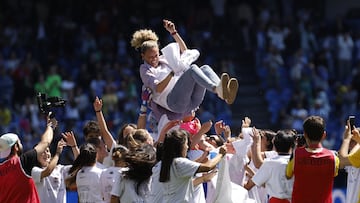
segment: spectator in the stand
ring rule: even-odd
[[[59,73],[58,72],[58,66],[56,65],[52,65],[49,70],[48,74],[45,80],[45,81],[47,92],[46,92],[49,97],[60,97],[62,96],[61,91],[61,87],[62,79]]]
[[[108,115],[111,112],[115,111],[118,106],[118,98],[116,94],[116,87],[108,83],[104,88],[104,93],[102,99],[104,105],[102,109],[104,115]]]
[[[351,74],[352,68],[352,58],[354,43],[351,36],[349,32],[344,31],[337,36],[337,44],[338,48],[337,53],[338,67],[338,77],[341,83],[348,83],[349,78]]]
[[[8,127],[12,119],[12,115],[11,110],[9,107],[9,105],[5,105],[4,103],[0,101],[0,129],[5,132],[9,130]]]
[[[300,45],[301,48],[308,57],[312,57],[314,53],[318,50],[318,44],[314,30],[314,26],[311,21],[310,23],[309,21],[307,22],[302,22],[299,24],[300,40],[301,38]]]
[[[84,90],[81,86],[77,86],[75,87],[74,98],[74,102],[76,103],[76,107],[79,111],[81,121],[82,120],[84,120],[88,109],[90,105],[89,105],[90,103],[88,95],[84,92]]]
[[[1,95],[2,99],[1,100],[7,105],[13,104],[12,103],[12,102],[14,86],[12,78],[9,76],[8,72],[5,68],[0,65],[0,89],[2,90],[2,94]]]
[[[268,49],[268,53],[267,54],[263,60],[263,64],[268,74],[266,80],[268,89],[269,88],[274,88],[279,87],[281,78],[280,77],[280,70],[284,64],[284,60],[280,52],[280,50],[273,45],[270,45]]]
[[[45,81],[45,75],[42,73],[41,73],[37,76],[37,80],[35,82],[34,89],[37,95],[38,92],[39,93],[47,93],[47,87]]]
[[[274,23],[270,25],[267,31],[267,36],[268,36],[270,41],[270,45],[272,46],[281,52],[285,50],[286,48],[285,39],[290,32],[290,30],[286,27],[282,27],[278,24],[276,23]]]
[[[95,78],[91,80],[90,86],[91,88],[91,94],[89,94],[93,97],[97,96],[102,97],[103,95],[104,88],[106,85],[106,83],[103,74],[103,73],[98,72],[100,73],[97,73]]]

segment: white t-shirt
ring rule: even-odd
[[[102,169],[103,170],[107,168],[105,165],[99,162],[96,162],[96,167]]]
[[[265,159],[263,163],[259,169],[256,173],[252,178],[252,181],[258,186],[265,184],[266,191],[270,197],[274,197],[282,199],[291,199],[292,189],[293,183],[293,179],[288,180],[285,176],[286,172],[286,167],[290,158],[290,155],[280,155],[269,159]]]
[[[348,175],[347,182],[346,199],[346,203],[353,203],[358,202],[359,198],[360,184],[359,177],[360,179],[360,168],[357,168],[353,166],[346,166],[345,169],[347,171]]]
[[[167,182],[162,182],[164,190],[163,197],[163,202],[170,202],[174,203],[187,202],[192,202],[192,199],[194,199],[194,192],[195,190],[193,184],[193,178],[201,163],[194,162],[186,158],[179,157],[174,159],[172,164],[170,168],[170,180]]]
[[[79,203],[91,203],[89,202],[103,203],[103,196],[101,192],[102,191],[100,181],[100,176],[103,170],[95,166],[90,166],[92,167],[84,167],[79,170],[76,177],[77,190],[79,199]]]
[[[31,175],[35,183],[41,202],[67,203],[66,202],[66,189],[64,179],[66,178],[71,165],[63,166],[65,165],[57,165],[54,169],[52,173],[48,176],[41,179],[41,173],[45,168],[34,167],[31,172]]]
[[[159,181],[160,172],[161,168],[161,162],[158,162],[152,169],[151,184],[149,196],[148,195],[149,202],[162,202],[163,190],[163,183],[162,185]]]
[[[126,203],[126,202],[137,203],[143,203],[148,202],[148,198],[150,187],[150,180],[141,184],[139,188],[139,193],[140,194],[136,193],[136,182],[132,180],[124,178],[125,177],[121,176],[116,181],[112,189],[111,194],[112,195],[119,197],[120,201]]]
[[[104,197],[104,201],[109,202],[110,202],[111,198],[111,193],[113,186],[115,183],[117,179],[119,179],[124,169],[120,167],[110,167],[108,168],[103,170],[100,176],[101,187],[103,196]]]

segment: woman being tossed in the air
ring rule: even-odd
[[[203,101],[206,90],[216,93],[220,98],[224,100],[230,105],[234,102],[238,88],[238,81],[234,78],[230,78],[227,73],[223,73],[220,79],[210,66],[206,65],[199,67],[192,63],[196,61],[200,54],[196,49],[188,49],[186,45],[176,30],[174,23],[168,20],[163,20],[165,29],[172,35],[177,43],[171,43],[161,49],[162,56],[159,51],[158,36],[152,30],[142,29],[135,32],[132,37],[131,44],[135,49],[139,50],[144,63],[140,67],[140,76],[145,87],[149,87],[152,91],[152,101],[169,111],[181,115],[189,114],[192,110],[196,110]]]

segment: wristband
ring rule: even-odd
[[[172,35],[176,35],[177,33],[177,31],[175,31],[170,34]]]
[[[101,112],[101,110],[99,110],[94,112],[98,113],[96,112]]]
[[[147,111],[147,107],[145,105],[141,105],[140,110],[141,113],[146,113]]]

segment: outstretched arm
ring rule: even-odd
[[[155,142],[154,146],[155,146],[159,143],[163,143],[165,139],[166,135],[166,134],[169,130],[175,126],[180,124],[181,121],[179,120],[171,120],[161,129],[158,140],[156,141]]]
[[[52,159],[51,160],[49,164],[41,173],[41,179],[50,175],[55,168],[58,162],[59,158],[60,155],[62,151],[64,146],[66,146],[66,145],[65,141],[61,139],[58,143],[56,153]]]
[[[51,112],[50,112],[47,118],[47,125],[46,129],[44,133],[41,137],[41,141],[36,145],[34,149],[36,150],[37,154],[37,159],[40,160],[40,158],[41,154],[45,151],[52,141],[53,137],[53,130],[56,128],[57,124],[57,120],[54,118],[50,118]]]
[[[142,87],[141,97],[142,99],[142,103],[140,108],[140,112],[138,117],[137,126],[138,129],[146,129],[147,113],[147,107],[149,102],[151,98],[151,93],[152,95],[151,89],[149,88]]]
[[[259,130],[255,128],[253,128],[253,134],[252,139],[253,137],[253,143],[251,147],[251,153],[252,157],[251,157],[255,167],[258,168],[261,166],[264,160],[264,153],[261,152],[261,138]]]
[[[177,31],[175,27],[175,24],[171,21],[164,19],[163,22],[165,28],[173,37],[175,41],[179,44],[180,50],[181,53],[188,49],[185,43]]]
[[[191,144],[190,148],[194,148],[201,140],[204,134],[205,134],[211,129],[212,125],[212,121],[205,122],[202,126],[200,123],[200,120],[197,118],[194,119],[197,121],[199,130],[192,138],[191,140]],[[213,149],[212,145],[209,144],[209,148],[211,146]]]
[[[105,143],[108,147],[111,147],[115,141],[113,137],[108,129],[105,119],[102,112],[102,107],[103,105],[102,100],[97,97],[96,97],[93,103],[93,105],[96,115],[96,117],[100,127],[101,135]]]
[[[78,147],[77,144],[74,133],[71,130],[70,132],[66,132],[62,133],[63,138],[65,141],[68,147],[69,145],[72,149],[73,154],[75,159],[77,158],[80,152]]]
[[[349,156],[349,148],[350,142],[354,134],[355,135],[358,137],[359,135],[359,131],[355,128],[351,133],[351,129],[349,121],[347,121],[347,125],[345,126],[345,130],[343,134],[343,141],[339,150],[340,168],[343,168],[348,165],[352,165],[351,164],[348,158]],[[352,133],[353,131],[353,134]]]
[[[201,163],[200,167],[198,168],[197,173],[202,172],[207,172],[215,168],[216,166],[222,159],[226,154],[227,150],[225,146],[223,146],[219,148],[219,154],[217,154],[214,158],[210,160],[205,163]]]

